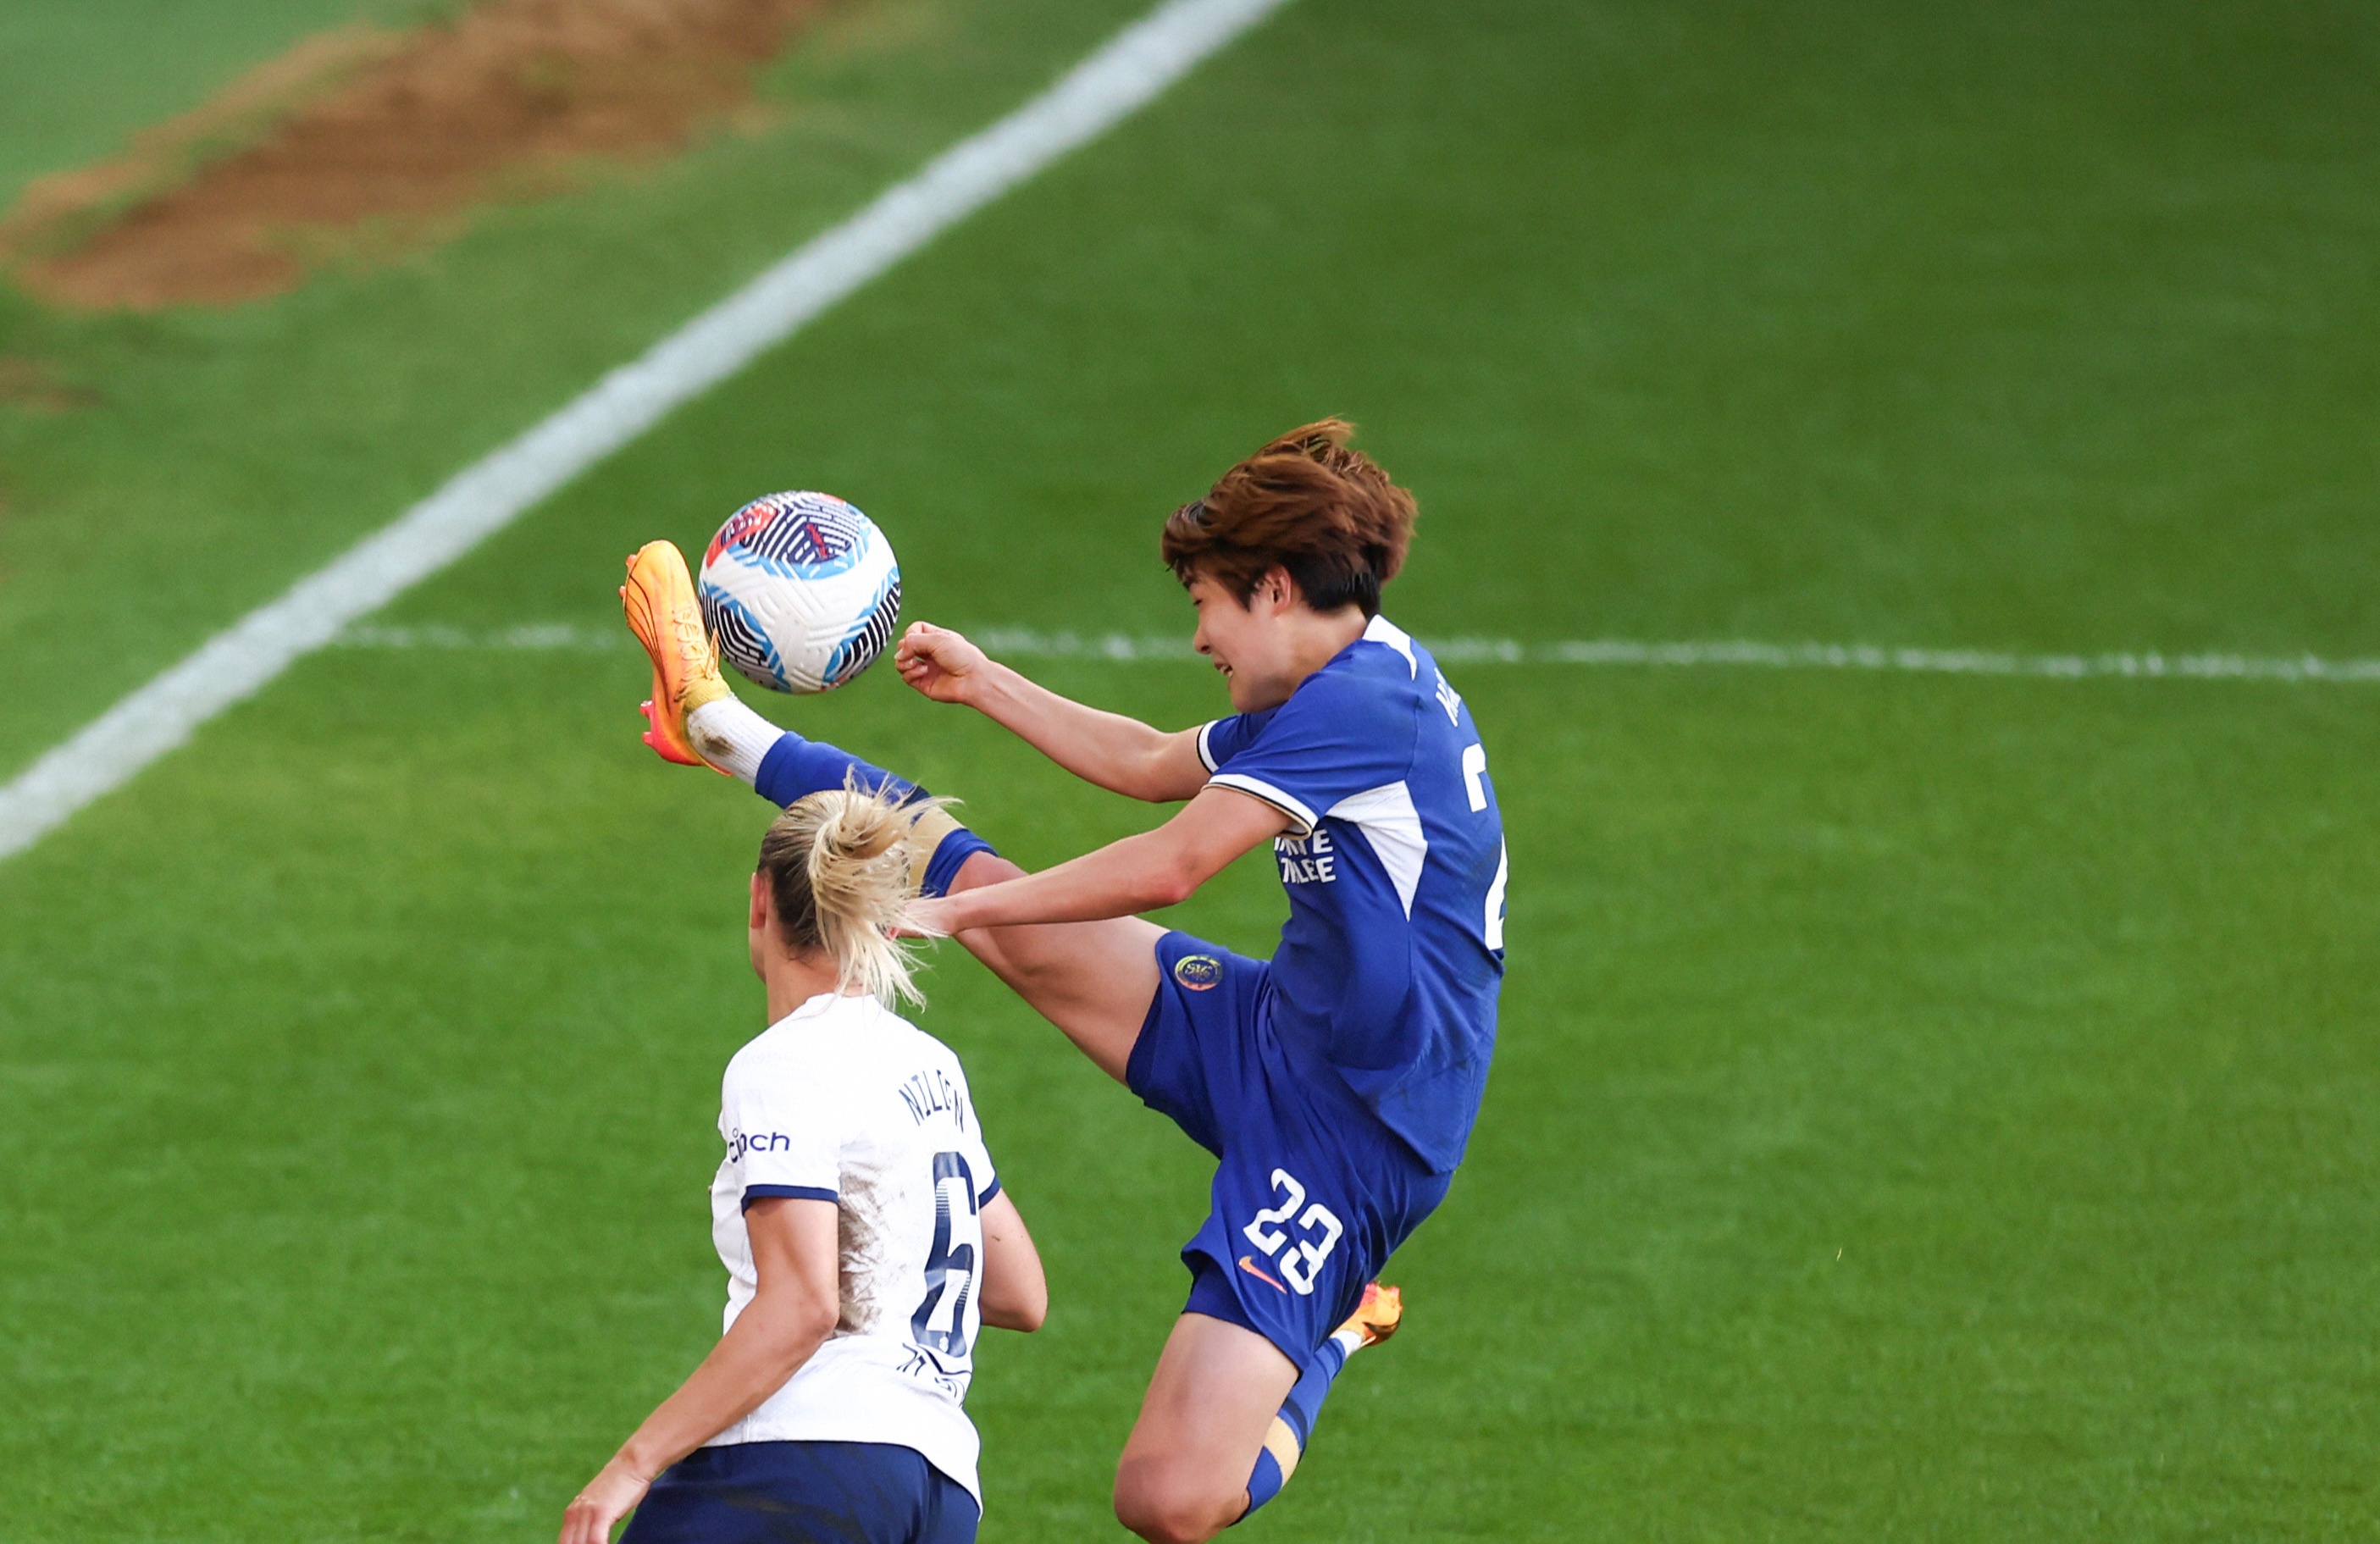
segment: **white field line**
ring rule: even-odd
[[[22,850],[187,739],[210,718],[257,692],[302,656],[461,555],[589,468],[958,222],[1131,115],[1287,0],[1166,0],[1019,109],[951,149],[836,227],[823,233],[521,435],[463,470],[399,518],[212,638],[0,787],[0,859]]]
[[[2380,659],[2252,656],[2214,653],[2113,652],[2092,654],[2044,654],[1815,643],[1782,644],[1744,641],[1655,642],[1616,639],[1524,642],[1508,638],[1460,637],[1422,641],[1440,661],[1450,663],[1810,669],[2073,679],[2099,677],[2208,679],[2380,684]],[[348,648],[607,651],[634,647],[624,627],[590,630],[558,623],[478,632],[448,626],[350,627],[334,641]],[[989,651],[1009,657],[1181,662],[1196,658],[1184,637],[1049,633],[1019,628],[988,628],[973,635]]]

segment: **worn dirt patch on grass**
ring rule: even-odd
[[[11,356],[0,356],[0,405],[47,413],[62,412],[95,405],[101,400],[97,393],[61,379],[53,370],[38,361]],[[5,511],[5,498],[0,498],[0,511]]]
[[[142,135],[120,160],[36,182],[0,225],[0,252],[23,287],[50,301],[87,307],[151,309],[180,303],[230,303],[286,290],[328,256],[407,250],[453,233],[473,204],[548,186],[586,157],[640,158],[679,150],[696,128],[748,103],[753,74],[825,0],[490,0],[451,23],[402,33],[358,28],[318,36],[247,76],[200,109]]]

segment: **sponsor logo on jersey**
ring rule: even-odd
[[[792,1145],[788,1137],[781,1133],[762,1133],[747,1134],[738,1131],[731,1135],[728,1144],[729,1161],[739,1161],[749,1152],[767,1152],[789,1150]]]
[[[1241,1270],[1273,1287],[1286,1295],[1289,1290],[1281,1283],[1257,1264],[1252,1256],[1243,1255],[1237,1262]]]
[[[1336,882],[1338,854],[1329,831],[1319,827],[1303,838],[1277,837],[1274,844],[1281,879],[1284,885]]]
[[[1219,985],[1222,978],[1222,963],[1215,957],[1202,954],[1189,954],[1179,959],[1173,968],[1173,974],[1177,981],[1187,990],[1204,991]]]

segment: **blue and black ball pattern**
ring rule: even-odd
[[[828,687],[839,686],[863,671],[879,657],[891,639],[897,623],[901,596],[900,576],[897,567],[889,575],[865,615],[850,634],[836,646],[825,672]]]
[[[698,599],[706,623],[718,641],[721,656],[749,679],[782,692],[793,689],[783,662],[762,627],[745,607],[730,596],[711,587],[705,587]]]
[[[900,578],[898,565],[881,532],[858,509],[829,493],[796,491],[771,494],[745,505],[723,523],[709,546],[698,587],[702,610],[725,662],[756,683],[782,692],[831,690],[861,674],[889,645],[898,622]]]
[[[864,515],[843,500],[821,493],[800,492],[771,494],[746,505],[724,526],[713,544],[713,554],[730,544],[739,548],[748,563],[778,577],[815,580],[848,570],[865,550],[870,527]]]

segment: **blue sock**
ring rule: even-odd
[[[920,884],[920,892],[927,896],[939,897],[947,894],[950,885],[967,858],[978,852],[996,854],[996,848],[968,828],[962,826],[952,832],[941,840],[930,857]]]
[[[1248,1485],[1249,1502],[1240,1520],[1244,1519],[1279,1494],[1285,1481],[1278,1462],[1269,1449],[1260,1448]]]
[[[1301,1452],[1308,1441],[1317,1418],[1336,1378],[1346,1364],[1348,1353],[1336,1338],[1326,1340],[1300,1376],[1281,1410],[1281,1416],[1297,1438]]]
[[[781,809],[812,794],[844,787],[855,778],[861,789],[884,790],[904,800],[924,792],[917,785],[860,760],[837,748],[788,731],[783,733],[761,760],[755,781],[756,791]]]
[[[1302,1455],[1323,1404],[1348,1357],[1345,1348],[1335,1339],[1326,1340],[1304,1369],[1279,1413],[1279,1419],[1288,1427]],[[1241,1521],[1278,1495],[1287,1480],[1272,1450],[1261,1448],[1248,1483],[1249,1502]]]
[[[755,778],[756,792],[783,808],[812,794],[844,787],[853,780],[863,789],[882,790],[902,800],[928,796],[922,787],[826,743],[813,741],[789,731],[783,733],[763,758]],[[968,828],[961,827],[942,839],[929,858],[920,889],[929,896],[942,896],[966,859],[978,852],[995,852],[993,846]]]

